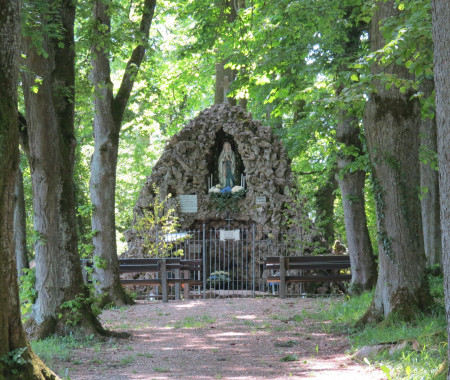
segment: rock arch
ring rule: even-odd
[[[162,196],[172,193],[173,198],[171,206],[175,205],[179,195],[197,195],[197,213],[182,213],[178,207],[177,211],[182,230],[198,228],[205,224],[209,228],[224,228],[227,223],[225,219],[230,214],[232,219],[231,228],[246,228],[256,223],[259,233],[265,235],[285,229],[288,220],[298,215],[292,195],[293,185],[290,161],[281,142],[273,133],[270,127],[262,125],[261,121],[253,120],[250,114],[238,106],[232,106],[228,104],[219,104],[206,109],[170,139],[162,155],[144,184],[134,210],[136,219],[143,214],[143,210],[151,207],[155,195],[153,189],[154,185],[158,187]],[[218,182],[216,163],[217,158],[224,140],[230,141],[237,156],[237,181],[240,182],[240,175],[245,173],[247,194],[237,202],[238,210],[228,213],[224,211],[219,212],[212,206],[208,192],[211,175],[213,186]],[[126,236],[129,244],[133,245],[133,239],[139,239],[133,230],[128,230]]]

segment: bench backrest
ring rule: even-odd
[[[322,255],[318,256],[293,256],[285,257],[286,261],[286,269],[297,270],[329,269],[347,269],[351,267],[350,261],[350,257],[345,255]],[[266,258],[266,269],[275,270],[280,270],[280,256],[270,256]]]
[[[119,259],[119,273],[138,273],[159,272],[161,269],[162,258],[133,258],[131,259]],[[202,259],[192,259],[170,258],[163,258],[166,262],[166,270],[170,271],[178,269],[180,270],[199,271],[202,267]],[[83,263],[87,266],[92,266],[92,260],[82,259]]]

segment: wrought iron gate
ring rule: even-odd
[[[285,234],[280,234],[276,237],[264,234],[254,226],[248,229],[231,230],[217,229],[208,229],[204,226],[199,230],[185,231],[163,237],[172,241],[172,251],[183,251],[183,259],[202,259],[203,264],[202,270],[191,274],[194,279],[202,281],[202,285],[191,288],[191,294],[203,298],[259,297],[270,296],[276,294],[278,285],[274,283],[267,283],[266,278],[269,274],[264,269],[264,261],[267,256],[290,255],[292,250],[298,250],[298,245],[295,240]]]

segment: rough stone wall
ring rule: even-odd
[[[251,115],[239,107],[226,104],[220,104],[210,107],[202,112],[169,141],[161,157],[153,169],[152,173],[145,182],[134,210],[136,219],[143,214],[143,209],[151,208],[154,196],[153,185],[159,187],[162,196],[172,193],[172,205],[176,204],[178,195],[187,194],[196,194],[198,201],[198,213],[178,213],[182,230],[201,228],[202,224],[206,223],[206,228],[222,228],[226,226],[227,211],[218,212],[211,203],[208,191],[208,178],[211,174],[211,162],[217,159],[214,149],[217,144],[217,136],[221,134],[232,137],[235,150],[239,154],[246,176],[247,195],[238,201],[238,211],[230,212],[231,228],[245,228],[255,224],[261,236],[285,229],[285,221],[296,212],[287,208],[294,204],[290,194],[293,187],[290,162],[282,144],[274,135],[270,127],[262,125],[260,121],[252,120]],[[126,235],[130,248],[136,243],[137,235],[134,230],[128,230]],[[266,196],[266,204],[256,204],[257,196]]]

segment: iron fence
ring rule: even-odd
[[[202,270],[190,274],[193,279],[201,281],[203,285],[199,285],[191,287],[191,295],[203,298],[262,297],[277,295],[279,285],[275,283],[267,283],[266,278],[275,273],[270,273],[263,267],[266,256],[284,256],[299,255],[302,250],[302,239],[294,233],[265,234],[254,225],[250,228],[229,230],[225,229],[208,229],[204,225],[202,229],[178,232],[174,234],[162,234],[155,240],[164,239],[171,242],[171,250],[168,257],[174,257],[172,253],[181,252],[184,259],[202,259]],[[151,296],[157,297],[158,289],[151,292]],[[299,294],[302,289],[292,289]]]

